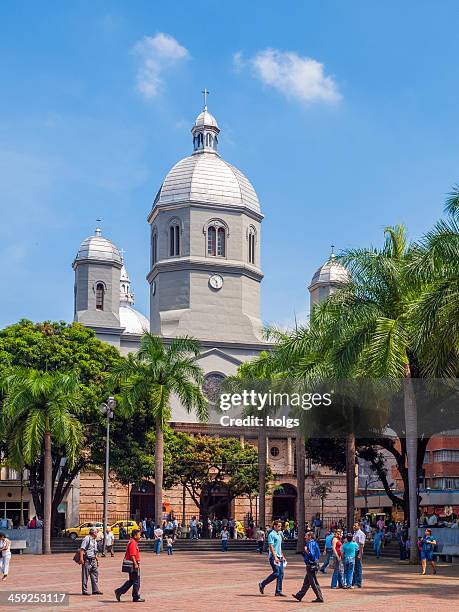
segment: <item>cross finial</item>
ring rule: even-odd
[[[126,252],[127,251],[123,249],[125,248],[121,248],[120,251],[121,257],[124,264],[124,255]]]
[[[97,224],[96,231],[95,229],[95,234],[96,236],[100,236],[101,234],[101,227],[100,229],[101,218],[97,218],[96,220]]]
[[[202,93],[204,97],[204,110],[207,110],[207,97],[210,92],[209,92],[205,87],[203,91],[202,89]]]
[[[335,250],[335,246],[333,243],[331,246],[331,253],[330,257],[333,258],[335,257],[334,248]]]

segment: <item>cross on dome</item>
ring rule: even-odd
[[[207,108],[207,97],[210,92],[206,89],[208,88],[204,88],[201,93],[203,94],[204,98],[204,109],[206,112]]]
[[[201,92],[204,97],[204,109],[198,116],[192,129],[194,153],[217,153],[218,139],[218,135],[220,132],[216,119],[208,110],[207,105],[207,97],[210,91],[205,88]]]

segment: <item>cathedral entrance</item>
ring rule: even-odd
[[[272,519],[283,519],[281,520],[290,519],[296,520],[296,506],[297,492],[294,486],[286,483],[280,485],[274,490],[273,497],[273,508]]]
[[[144,480],[139,487],[133,487],[130,496],[130,511],[131,517],[135,518],[137,521],[146,518],[154,518],[155,506],[154,504],[155,490],[153,483]]]

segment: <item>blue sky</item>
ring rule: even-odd
[[[459,178],[459,6],[458,2],[295,1],[173,2],[127,1],[25,2],[18,0],[0,5],[0,180],[2,299],[0,327],[20,319],[73,319],[73,273],[70,266],[80,242],[92,232],[100,215],[104,234],[125,250],[139,310],[148,313],[147,271],[149,256],[148,211],[164,175],[175,162],[191,152],[191,126],[202,105],[201,89],[210,89],[209,106],[222,128],[220,153],[250,178],[258,193],[265,216],[262,239],[263,319],[283,324],[306,315],[308,305],[307,285],[315,269],[328,257],[331,242],[340,250],[348,247],[381,243],[382,230],[387,224],[406,223],[411,238],[418,237],[441,216],[445,194]]]

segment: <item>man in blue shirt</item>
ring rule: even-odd
[[[329,534],[326,536],[324,550],[325,560],[320,570],[323,574],[330,563],[331,558],[333,554],[333,547],[332,543],[334,535],[334,531],[330,528]]]
[[[311,587],[317,598],[312,602],[319,603],[325,602],[317,579],[318,561],[320,557],[320,548],[317,542],[315,541],[313,531],[308,531],[305,537],[305,544],[303,556],[306,567],[306,573],[302,587],[297,593],[292,595],[297,601],[301,601],[310,587]]]
[[[265,586],[276,579],[276,585],[275,596],[285,596],[282,592],[282,585],[284,570],[285,559],[282,553],[282,525],[281,521],[275,521],[273,527],[268,536],[268,541],[269,561],[273,570],[271,574],[261,582],[259,584],[259,592],[263,595]]]
[[[425,531],[425,534],[421,541],[421,549],[420,554],[422,570],[422,575],[426,574],[427,561],[429,561],[432,567],[433,573],[436,574],[436,570],[435,563],[433,559],[433,554],[434,548],[436,544],[436,540],[432,536],[432,531],[428,527]]]

